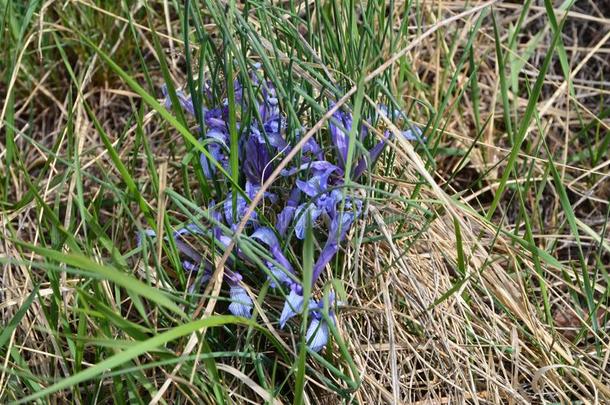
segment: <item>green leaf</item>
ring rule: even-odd
[[[312,225],[310,212],[307,211],[305,239],[303,249],[303,305],[302,312],[303,314],[301,328],[301,339],[299,353],[296,364],[295,393],[293,404],[298,405],[303,404],[303,396],[305,384],[307,344],[306,334],[308,317],[308,306],[311,294],[313,270],[314,250]]]
[[[0,347],[3,347],[15,329],[19,324],[27,312],[29,308],[33,302],[38,292],[39,287],[35,286],[33,291],[23,303],[19,309],[7,325],[3,327],[3,329],[0,335]]]
[[[18,400],[15,404],[29,403],[44,397],[48,395],[68,388],[101,375],[109,370],[113,369],[165,344],[176,339],[190,334],[204,328],[208,328],[230,324],[251,324],[252,322],[242,318],[224,315],[210,317],[178,326],[166,332],[160,334],[112,356],[76,374],[61,380],[55,384],[40,391]]]
[[[18,240],[12,241],[48,259],[67,264],[99,277],[113,282],[118,285],[151,301],[170,310],[182,318],[186,318],[186,314],[164,293],[157,289],[147,285],[133,277],[121,272],[114,268],[100,264],[81,254],[72,253],[68,254],[42,247],[37,246]]]

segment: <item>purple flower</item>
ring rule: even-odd
[[[205,124],[209,130],[215,129],[224,134],[228,134],[228,109],[224,108],[215,108],[209,110],[205,112],[204,117]]]
[[[316,158],[319,159],[322,154],[322,150],[314,138],[310,138],[305,144],[303,147],[302,151],[304,154],[308,154],[308,153],[312,155]]]
[[[223,223],[223,216],[221,212],[216,208],[216,204],[214,200],[211,200],[209,206],[209,210],[211,217],[213,225],[214,224],[212,229],[213,241],[219,242],[222,246],[226,247],[231,243],[231,238],[226,235],[220,225]],[[221,210],[224,207],[220,207]]]
[[[294,272],[293,268],[288,260],[284,255],[281,249],[279,241],[271,229],[267,227],[260,227],[250,236],[254,239],[257,239],[268,247],[275,260],[281,267],[279,267],[272,263],[268,262],[266,263],[272,272],[273,276],[281,283],[288,284],[292,281],[290,275],[295,273]],[[275,281],[272,281],[271,286],[275,287]]]
[[[296,222],[295,225],[295,236],[302,241],[305,237],[305,230],[307,222],[307,217],[309,214],[312,225],[324,211],[323,209],[319,207],[312,203],[305,203],[296,208],[295,217]]]
[[[174,237],[185,235],[202,235],[206,232],[194,223],[190,223],[183,227],[182,227],[178,229],[174,232]]]
[[[228,193],[226,199],[224,203],[224,211],[226,222],[231,228],[231,229],[235,230],[238,224],[244,216],[247,211],[248,205],[245,199],[240,195],[237,196],[236,201],[236,216],[234,219],[233,212],[233,202],[232,193]],[[255,225],[258,221],[256,212],[253,212],[248,220],[247,224],[251,225]]]
[[[285,236],[286,232],[291,221],[294,216],[296,209],[297,208],[293,206],[288,205],[283,208],[281,212],[278,214],[276,222],[276,228],[280,236]]]
[[[179,252],[189,257],[192,261],[197,262],[201,261],[201,255],[189,244],[182,240],[181,236],[185,234],[203,234],[204,232],[194,224],[188,224],[187,227],[179,229],[172,234],[174,241]],[[155,237],[156,233],[154,230],[148,229],[136,235],[138,247],[139,245],[140,247],[143,239],[142,236]],[[167,236],[165,239],[167,240]]]
[[[355,213],[346,211],[338,215],[332,220],[328,240],[332,240],[338,243],[345,239],[346,233],[350,228],[355,218]]]
[[[200,162],[204,175],[207,179],[211,179],[216,171],[216,166],[212,163],[208,159],[205,154],[201,153],[200,156]],[[207,149],[210,154],[216,161],[220,163],[224,160],[221,151],[220,147],[218,145],[210,144]]]
[[[312,278],[313,278],[312,284],[317,280],[324,268],[336,254],[339,249],[339,243],[345,238],[346,234],[354,220],[355,216],[353,212],[344,212],[344,213],[336,216],[332,221],[328,239],[320,255],[314,265]]]
[[[326,320],[316,317],[314,317],[311,322],[306,333],[306,338],[308,346],[313,352],[318,352],[324,348],[328,342],[329,336],[329,327]]]
[[[329,223],[331,228],[329,235],[333,235],[333,223],[337,223],[337,209],[342,207],[339,204],[344,201],[343,209],[347,212],[351,212],[352,220],[359,215],[362,203],[359,199],[346,197],[342,191],[338,189],[334,189],[329,193],[324,193],[320,195],[312,202],[302,204],[295,210],[295,234],[298,239],[304,239],[307,215],[310,215],[312,224],[321,217],[324,219],[324,222]],[[347,228],[352,224],[350,223]]]
[[[232,284],[230,288],[229,292],[231,303],[228,308],[233,315],[242,317],[247,318],[251,318],[251,312],[253,307],[253,303],[250,297],[245,290],[245,289],[238,284]]]
[[[388,137],[389,139],[389,135],[387,132],[385,139],[379,142],[370,150],[368,154],[368,158],[364,157],[359,160],[354,171],[353,179],[356,180],[359,178],[368,167],[372,167],[383,150],[385,148]]]
[[[248,180],[246,182],[245,189],[245,193],[250,199],[254,199],[255,195],[260,191],[261,185],[259,184],[253,183]],[[273,193],[269,192],[265,191],[267,192],[264,192],[264,197],[270,199],[271,203],[275,203],[277,200],[277,195]]]
[[[273,118],[280,116],[279,101],[275,89],[271,82],[267,81],[262,87],[262,96],[263,100],[259,107],[259,112],[263,121],[266,122]]]
[[[325,161],[322,161],[326,164],[319,164],[314,167],[312,167],[311,176],[308,181],[297,180],[296,184],[298,188],[310,197],[314,197],[324,192],[328,189],[328,183],[330,175],[334,172],[338,171],[338,167],[331,164]]]
[[[424,140],[426,139],[422,136],[422,132],[421,129],[415,126],[412,126],[411,129],[406,130],[401,132],[402,135],[406,140],[411,141],[417,141]]]
[[[262,129],[255,125],[252,126],[250,130],[250,137],[256,139],[259,143],[273,147],[274,151],[283,151],[287,150],[287,143],[282,135],[282,131],[286,128],[285,118],[281,116],[277,116],[264,122]]]
[[[234,80],[234,89],[235,103],[238,104],[243,104],[244,99],[243,96],[243,87],[239,80]],[[225,101],[228,102],[228,100]]]
[[[332,307],[335,303],[335,294],[331,291],[328,297],[328,303],[331,308],[328,314],[328,318],[325,318],[322,313],[325,304],[324,299],[310,304],[310,308],[313,317],[306,333],[306,337],[308,346],[312,351],[317,352],[324,348],[328,342],[330,331],[328,319],[333,325],[336,325],[336,320]]]
[[[301,194],[299,189],[296,188],[291,191],[290,196],[288,200],[286,205],[278,215],[276,222],[276,230],[280,236],[285,236],[286,232],[295,213]]]
[[[182,263],[184,269],[189,272],[193,272],[198,270],[198,265],[190,261],[186,260],[185,259]]]
[[[193,116],[195,115],[193,103],[191,97],[186,95],[183,91],[177,89],[176,95],[180,104],[181,108],[189,114]],[[164,104],[167,109],[170,109],[172,105],[171,99],[168,92],[167,86],[164,84],[161,89],[165,100]]]
[[[154,237],[156,236],[156,232],[154,230],[150,229],[146,229],[142,231],[137,233],[136,236],[137,245],[139,248],[142,244],[142,242],[144,237]]]
[[[251,137],[244,145],[245,158],[243,162],[243,169],[247,179],[254,184],[261,184],[269,177],[273,170],[273,166],[271,164],[271,156],[269,152],[269,148],[266,143],[262,143],[255,137]]]
[[[339,161],[341,167],[344,168],[348,157],[349,139],[349,132],[351,131],[353,123],[352,114],[339,110],[334,113],[329,123],[329,127],[332,141],[338,153]]]
[[[280,202],[274,228],[260,226],[255,212],[249,220],[245,233],[262,245],[269,253],[265,260],[272,287],[285,286],[290,288],[279,319],[279,325],[283,328],[289,319],[303,312],[304,302],[303,291],[290,262],[284,254],[280,238],[285,238],[288,230],[293,225],[296,239],[304,239],[308,218],[315,227],[316,236],[323,238],[327,229],[326,241],[314,263],[312,285],[316,283],[323,270],[338,252],[341,244],[362,209],[362,201],[355,197],[347,196],[342,188],[350,141],[349,133],[357,127],[351,177],[355,181],[378,160],[388,142],[394,137],[390,131],[384,132],[384,138],[367,152],[361,147],[368,130],[354,121],[352,114],[342,109],[333,114],[329,123],[329,135],[333,146],[330,152],[324,149],[312,138],[304,144],[299,157],[299,165],[282,171],[277,187],[264,195],[274,211],[276,202]],[[230,245],[232,232],[248,210],[247,200],[252,200],[275,168],[274,161],[290,151],[305,132],[305,128],[297,129],[288,143],[286,135],[287,119],[281,108],[276,90],[271,82],[264,79],[264,73],[257,72],[261,65],[252,67],[249,73],[251,82],[258,93],[253,97],[245,97],[243,83],[236,79],[233,84],[238,121],[238,158],[243,175],[239,178],[246,194],[233,197],[230,183],[217,176],[218,166],[230,173],[229,160],[230,141],[228,121],[229,113],[228,98],[209,109],[204,107],[200,141],[209,153],[199,155],[203,173],[208,180],[216,176],[215,199],[221,201],[216,208],[213,200],[209,205],[211,227],[203,229],[191,223],[167,236],[173,237],[183,260],[182,265],[187,272],[200,271],[200,279],[208,280],[212,273],[213,265],[196,249],[186,242],[185,235],[203,235],[211,239],[221,251]],[[332,311],[323,317],[324,303],[310,299],[308,307],[312,317],[306,333],[308,345],[316,353],[328,344],[331,325],[336,319]],[[254,303],[244,288],[241,275],[233,270],[237,263],[230,259],[225,270],[225,279],[229,286],[229,311],[236,316],[251,317]],[[176,96],[181,108],[189,115],[194,115],[193,99],[178,89]],[[382,116],[399,120],[401,129],[408,121],[405,113],[380,106]],[[409,126],[401,135],[408,140],[424,140],[420,128]],[[257,112],[257,119],[248,122],[248,129],[241,119],[251,109]],[[202,89],[202,99],[206,104],[212,101],[210,85]],[[138,233],[138,246],[144,236],[155,236],[155,232],[151,230]],[[236,247],[236,256],[247,262],[244,251]],[[167,108],[171,108],[171,102],[167,96],[167,88],[163,88]],[[281,192],[282,183],[289,183],[285,191]],[[332,294],[328,300],[335,300]]]
[[[200,262],[193,262],[185,259],[182,263],[184,270],[188,272],[196,272],[200,270]],[[200,283],[204,284],[208,282],[211,278],[212,272],[211,264],[207,261],[205,267],[203,270],[203,274],[200,280]]]
[[[281,314],[279,320],[279,325],[282,330],[284,328],[287,321],[301,312],[303,304],[304,298],[300,289],[300,286],[294,286],[287,297]]]

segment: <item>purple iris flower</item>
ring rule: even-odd
[[[318,352],[324,348],[328,342],[330,331],[329,322],[336,326],[336,320],[333,308],[335,304],[341,304],[340,302],[335,303],[335,294],[331,291],[328,297],[329,310],[328,317],[324,317],[323,313],[325,302],[322,300],[313,303],[311,307],[313,317],[306,333],[306,339],[308,343],[308,347],[314,352]]]
[[[180,104],[181,108],[189,114],[193,116],[195,115],[193,103],[191,97],[186,95],[183,91],[177,89],[176,95]],[[161,89],[163,96],[165,100],[164,104],[167,109],[170,109],[172,105],[171,99],[168,92],[167,86],[164,84]]]
[[[172,235],[178,251],[188,257],[193,262],[197,263],[201,261],[201,255],[189,244],[182,240],[181,236],[188,234],[204,234],[204,231],[192,223],[175,231]],[[141,246],[143,237],[156,237],[156,232],[151,229],[147,229],[140,233],[137,234],[137,240],[138,246]]]
[[[215,108],[209,110],[205,112],[204,117],[205,125],[210,129],[215,129],[228,135],[228,108]]]
[[[250,136],[256,138],[259,143],[273,147],[277,151],[283,151],[287,149],[288,145],[282,134],[286,126],[285,119],[282,115],[268,119],[267,121],[263,121],[262,129],[256,125],[252,125],[250,131],[251,131]]]
[[[186,260],[185,259],[182,263],[184,269],[189,272],[194,272],[198,270],[198,265],[190,261]]]
[[[319,352],[327,345],[330,333],[328,321],[323,317],[322,312],[324,305],[323,301],[310,300],[308,309],[311,313],[312,319],[306,333],[306,339],[308,347],[315,352]],[[280,328],[283,329],[287,321],[291,318],[301,313],[303,309],[304,298],[299,285],[295,285],[286,299],[283,310],[280,316],[279,323]],[[330,309],[329,314],[329,319],[334,325],[336,322],[334,312]],[[330,293],[329,302],[332,307],[334,301],[334,293]]]
[[[276,222],[276,229],[280,236],[285,236],[286,232],[295,213],[299,201],[301,196],[301,192],[298,188],[294,188],[291,192],[288,200],[286,205],[278,215]]]
[[[291,176],[299,172],[309,170],[313,174],[319,174],[325,172],[331,168],[334,168],[334,171],[338,172],[339,176],[343,174],[341,168],[325,160],[318,160],[314,161],[311,161],[304,163],[299,166],[293,167],[289,169],[285,169],[281,171],[280,175],[284,177]]]
[[[354,170],[353,180],[357,180],[364,172],[368,167],[372,167],[383,150],[386,146],[389,135],[386,132],[386,138],[376,144],[368,153],[368,157],[364,157],[360,158]]]
[[[339,110],[334,113],[329,123],[329,127],[332,141],[337,150],[339,159],[340,166],[344,168],[348,157],[349,141],[349,132],[351,131],[353,123],[352,114]]]
[[[200,270],[200,264],[187,260],[182,261],[182,265],[185,271],[192,273],[196,272]],[[212,265],[208,262],[205,266],[201,279],[198,281],[202,284],[207,283],[210,279],[212,275]]]
[[[339,167],[345,168],[348,153],[349,143],[349,134],[353,125],[353,120],[351,114],[339,110],[334,114],[330,121],[329,126],[332,141],[338,153],[339,159]],[[367,168],[372,166],[379,156],[385,147],[388,139],[392,139],[393,136],[390,131],[385,131],[385,139],[376,144],[369,152],[367,156],[361,156],[357,161],[352,178],[357,180]],[[421,130],[417,127],[413,126],[409,129],[401,132],[403,137],[409,141],[421,141],[426,139],[422,135]],[[380,104],[381,114],[388,118],[388,107]],[[406,119],[405,114],[399,110],[395,110],[396,116]],[[366,132],[366,128],[363,128],[359,135],[359,140],[362,141]]]
[[[315,140],[314,138],[310,138],[303,146],[302,152],[305,154],[310,154],[314,156],[315,158],[319,160],[323,151]]]
[[[331,139],[337,150],[339,158],[339,165],[341,168],[345,168],[348,156],[349,146],[349,134],[353,126],[353,119],[350,113],[339,110],[334,113],[329,123],[329,129],[331,133]],[[366,157],[360,157],[357,161],[354,171],[353,179],[357,179],[367,167]],[[358,135],[358,139],[361,143],[366,133],[366,129],[364,126]],[[370,158],[368,162],[372,161]]]
[[[271,82],[267,82],[262,88],[262,98],[263,100],[259,107],[259,112],[263,121],[266,122],[273,118],[280,116],[279,101],[277,97],[276,91]]]
[[[352,222],[355,217],[359,216],[362,202],[358,199],[345,196],[343,191],[336,189],[332,190],[332,191],[318,195],[314,201],[302,204],[295,210],[295,234],[300,240],[304,239],[307,215],[310,216],[312,223],[322,217],[326,223],[330,223],[330,231],[329,235],[333,235],[333,224],[337,223],[337,207],[341,208],[340,203],[344,201],[343,210],[352,215]],[[346,227],[351,226],[351,221]]]
[[[307,221],[308,215],[313,225],[315,222],[325,211],[324,209],[319,207],[313,203],[305,203],[296,208],[295,215],[295,235],[299,240],[304,240]]]
[[[345,212],[334,217],[331,223],[331,227],[327,241],[320,255],[314,265],[312,279],[315,282],[325,267],[336,254],[338,251],[340,242],[345,238],[346,234],[354,220],[355,216],[353,212]]]
[[[229,245],[231,241],[231,238],[224,234],[223,229],[218,225],[223,223],[223,216],[222,212],[218,209],[216,209],[216,202],[213,200],[211,200],[209,206],[209,210],[214,223],[212,230],[213,239],[218,242],[225,247]],[[224,207],[220,207],[221,210]]]
[[[216,166],[210,162],[208,158],[202,152],[200,155],[200,163],[204,174],[207,179],[211,179],[216,171]],[[211,144],[207,147],[208,151],[213,158],[218,162],[222,164],[223,160],[224,160],[221,151],[220,146]]]
[[[252,300],[243,287],[237,284],[230,286],[229,294],[231,302],[228,308],[233,315],[242,317],[247,318],[251,318],[252,314],[251,314],[253,306]]]
[[[257,239],[268,247],[274,259],[281,266],[281,268],[270,262],[266,262],[274,277],[272,279],[271,285],[274,289],[276,287],[275,280],[276,280],[283,284],[289,284],[293,281],[290,276],[294,274],[293,268],[288,260],[282,252],[279,241],[273,231],[267,227],[260,227],[250,236],[254,239]]]
[[[146,229],[142,231],[137,233],[136,236],[137,245],[139,248],[142,244],[142,242],[145,237],[154,237],[156,236],[156,232],[154,230],[150,229]]]
[[[267,248],[270,254],[264,264],[270,269],[271,286],[283,285],[290,288],[279,319],[280,327],[284,327],[287,321],[303,311],[304,301],[302,286],[298,283],[294,269],[282,250],[278,237],[284,237],[292,224],[297,239],[304,240],[307,218],[316,224],[316,236],[324,232],[319,229],[328,229],[326,241],[314,263],[312,285],[316,283],[324,269],[338,252],[343,240],[362,210],[362,200],[347,196],[342,188],[350,142],[349,134],[357,123],[350,112],[339,110],[330,118],[329,131],[334,153],[331,159],[329,150],[323,150],[313,138],[304,144],[299,157],[299,166],[283,170],[281,175],[285,178],[299,174],[297,178],[285,179],[293,185],[284,192],[267,191],[264,196],[273,206],[279,199],[282,203],[273,228],[260,227],[256,213],[250,219],[245,232]],[[238,155],[245,185],[245,196],[239,195],[234,200],[228,184],[220,184],[221,195],[215,197],[221,201],[216,210],[214,200],[210,205],[212,228],[204,230],[191,224],[177,230],[172,234],[183,259],[183,268],[189,272],[200,271],[205,282],[209,279],[213,266],[182,237],[189,234],[206,235],[226,248],[231,241],[227,227],[234,231],[247,210],[246,198],[253,199],[274,169],[274,159],[289,152],[295,143],[286,141],[287,118],[282,112],[279,98],[273,84],[257,71],[261,65],[252,68],[249,75],[252,84],[259,92],[257,97],[245,99],[243,82],[234,81],[235,102],[239,118],[249,108],[255,108],[260,119],[244,129],[239,119],[237,123],[241,137],[238,142]],[[218,170],[212,158],[229,173],[230,138],[228,126],[229,106],[226,98],[218,105],[202,109],[204,121],[200,140],[211,156],[200,155],[201,167],[206,178],[213,178]],[[327,316],[322,316],[323,302],[310,300],[308,307],[312,317],[306,333],[308,346],[317,353],[328,343],[331,323],[336,324],[336,319],[332,309]],[[241,283],[242,275],[232,270],[236,263],[229,261],[225,270],[225,280],[229,284],[230,312],[236,316],[251,317],[253,302]],[[366,152],[360,147],[354,150],[354,164],[351,177],[355,181],[378,160],[388,142],[394,137],[390,131],[385,131],[383,139]],[[181,108],[190,115],[195,115],[192,98],[179,89],[176,93]],[[420,128],[411,126],[401,134],[407,140],[424,140]],[[367,132],[363,125],[356,136],[357,145],[362,145]],[[392,118],[397,117],[401,123],[408,122],[405,114],[397,110],[392,112]],[[211,99],[211,87],[207,86],[202,91],[208,103]],[[145,235],[156,236],[153,230],[138,234],[138,246]],[[164,86],[165,106],[171,109],[171,103]],[[388,117],[389,108],[381,105],[381,115]],[[302,127],[292,139],[297,141],[305,131]],[[247,261],[243,253],[238,247],[235,254]],[[302,196],[307,196],[308,201],[302,201]]]
[[[314,317],[311,322],[307,330],[306,335],[306,340],[309,348],[314,352],[318,352],[324,348],[328,342],[329,336],[329,327],[326,320],[320,317]],[[334,322],[334,317],[329,318]]]
[[[244,92],[243,86],[239,80],[234,80],[234,91],[235,103],[238,104],[242,104],[244,100],[243,94]]]
[[[279,325],[282,330],[284,328],[287,321],[301,312],[303,304],[304,299],[300,285],[294,284],[291,289],[290,293],[286,298],[282,312],[279,319]]]
[[[401,132],[402,135],[406,140],[411,141],[426,141],[425,137],[422,136],[422,132],[420,128],[415,126],[413,126],[409,129]]]
[[[248,205],[246,201],[242,195],[238,195],[236,199],[236,218],[233,217],[233,202],[232,193],[228,193],[226,199],[224,203],[224,210],[225,218],[226,222],[232,230],[235,230],[247,211]],[[258,224],[258,218],[256,212],[254,211],[248,220],[247,224],[255,226]]]
[[[205,234],[205,231],[199,227],[199,226],[194,223],[188,223],[187,225],[178,229],[174,232],[174,237],[191,234],[192,235],[201,235]]]
[[[246,318],[251,318],[251,314],[253,306],[252,300],[245,290],[240,284],[242,278],[241,274],[225,269],[225,278],[228,282],[229,286],[229,294],[231,302],[228,308],[231,313],[236,316],[240,316]]]
[[[329,178],[334,172],[339,171],[338,167],[326,161],[319,161],[315,166],[312,164],[311,176],[308,181],[297,180],[296,184],[298,188],[310,197],[314,197],[326,191],[328,187]]]
[[[262,143],[255,137],[251,137],[245,144],[244,150],[246,158],[243,163],[243,169],[246,176],[247,180],[254,184],[262,184],[270,175],[273,171],[273,167],[271,164],[271,157],[268,146],[264,143]]]
[[[250,199],[254,199],[255,195],[260,191],[261,185],[257,183],[253,183],[248,180],[247,179],[245,186],[245,193]],[[264,197],[270,200],[271,203],[275,203],[277,200],[277,195],[273,193],[267,191],[265,192],[264,193]]]

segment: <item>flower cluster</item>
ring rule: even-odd
[[[337,253],[350,228],[361,214],[362,200],[346,194],[343,186],[347,168],[351,166],[349,177],[355,181],[378,159],[391,135],[386,131],[385,138],[366,152],[352,147],[352,165],[347,164],[350,151],[350,134],[355,124],[349,111],[338,110],[330,119],[328,131],[334,150],[325,152],[312,137],[301,150],[297,161],[281,172],[280,184],[287,186],[266,192],[263,201],[277,213],[274,219],[261,221],[256,212],[249,218],[245,232],[249,237],[268,249],[270,259],[265,261],[271,286],[288,292],[279,320],[279,326],[283,329],[288,321],[303,311],[304,301],[302,281],[284,252],[290,247],[281,245],[280,240],[289,240],[292,233],[296,238],[295,243],[305,238],[307,223],[316,224],[316,230],[321,229],[326,240],[314,264],[311,285],[314,286],[325,268]],[[300,135],[288,141],[286,118],[281,109],[275,89],[270,82],[259,79],[254,69],[250,75],[253,88],[257,88],[258,96],[255,100],[243,97],[245,90],[238,80],[234,83],[235,105],[238,115],[240,184],[246,194],[234,196],[228,184],[223,184],[224,195],[216,195],[209,208],[214,220],[210,230],[204,230],[192,224],[178,230],[173,235],[177,247],[184,256],[183,266],[186,271],[202,271],[204,283],[209,279],[213,266],[181,238],[186,234],[201,234],[214,238],[216,244],[226,248],[231,240],[231,235],[246,213],[248,204],[246,198],[253,199],[282,157],[290,151]],[[200,141],[216,162],[212,162],[204,153],[200,155],[201,170],[206,178],[222,182],[217,169],[219,165],[232,176],[229,162],[230,150],[229,107],[227,98],[217,106],[202,108],[203,126]],[[328,296],[329,310],[325,315],[323,301],[311,299],[307,306],[311,321],[306,334],[309,347],[317,352],[328,343],[330,323],[335,323],[334,307],[336,303],[332,292]],[[251,317],[253,302],[243,285],[243,278],[232,263],[228,263],[224,278],[229,288],[229,311],[236,316]],[[183,111],[192,116],[196,115],[192,99],[179,90],[176,95]],[[421,132],[408,130],[402,134],[408,139],[421,139]],[[356,130],[358,143],[363,144],[368,132],[364,128]],[[241,119],[246,111],[255,111],[254,117],[246,121]],[[171,109],[171,102],[164,87],[165,105]],[[146,231],[146,236],[154,236],[154,232]],[[387,116],[387,109],[381,109]]]

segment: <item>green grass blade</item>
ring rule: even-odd
[[[530,95],[528,103],[526,107],[524,115],[520,120],[521,124],[514,138],[514,142],[511,149],[506,166],[504,170],[493,200],[487,212],[486,218],[491,219],[503,195],[509,177],[512,173],[518,157],[521,150],[521,146],[526,136],[537,106],[537,103],[545,81],[546,74],[553,59],[555,49],[562,31],[558,30],[554,35],[544,60],[533,89]]]
[[[67,254],[51,249],[33,245],[19,240],[13,240],[13,242],[40,255],[49,260],[53,260],[59,262],[82,269],[89,273],[94,274],[102,278],[113,282],[159,305],[168,309],[182,318],[186,318],[186,314],[164,293],[159,290],[145,284],[133,277],[119,271],[111,267],[100,264],[81,254],[73,253]]]
[[[168,331],[157,335],[147,340],[108,358],[76,374],[66,378],[40,391],[23,398],[15,402],[15,404],[20,404],[32,402],[45,397],[51,394],[68,388],[101,375],[146,353],[176,339],[186,336],[203,328],[210,328],[230,324],[250,324],[250,322],[242,318],[231,316],[213,316],[208,318],[191,322],[175,327]]]
[[[295,389],[295,395],[293,404],[298,405],[302,404],[304,399],[303,395],[304,393],[306,369],[307,340],[306,335],[309,311],[308,306],[311,295],[312,283],[314,250],[313,239],[314,239],[310,214],[307,210],[307,216],[305,240],[303,247],[303,279],[302,283],[303,289],[303,312],[301,327],[301,339],[299,352],[296,364]]]
[[[23,318],[26,314],[37,295],[39,287],[35,285],[34,289],[27,298],[22,304],[19,309],[11,319],[3,328],[0,334],[0,347],[3,347],[8,340],[15,329],[19,324]]]

